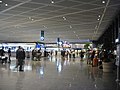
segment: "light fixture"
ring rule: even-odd
[[[97,20],[99,21],[101,19],[98,18]]]
[[[99,14],[98,17],[101,17]]]
[[[105,4],[105,0],[102,0],[102,3]]]
[[[27,18],[33,21],[34,19],[31,17],[29,17]]]
[[[63,17],[64,20],[66,20],[66,17]]]
[[[43,26],[44,28],[48,28],[44,25]]]
[[[8,5],[9,4],[5,3],[1,0],[0,1],[1,6],[5,6],[7,7]],[[3,4],[4,5],[2,5],[2,4]]]
[[[55,1],[51,0],[51,3],[55,3],[53,2]]]
[[[5,6],[8,6],[8,4],[5,4]]]
[[[4,2],[0,0],[0,3]]]

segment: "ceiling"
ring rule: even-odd
[[[116,12],[120,6],[120,0],[105,0],[105,3],[102,3],[102,0],[4,0],[0,0],[0,41],[3,42],[8,42],[6,41],[13,42],[34,42],[38,41],[46,43],[55,43],[56,41],[59,36],[60,40],[77,43],[75,42],[80,42],[92,40],[97,40],[103,33],[105,29],[109,24],[113,17],[115,16]],[[44,37],[45,37],[44,41],[40,41],[40,33],[42,29],[44,32]]]

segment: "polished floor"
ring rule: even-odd
[[[74,58],[69,59],[65,58],[57,57],[52,56],[54,57],[45,58],[41,58],[41,61],[32,61],[28,59],[25,60],[24,70],[23,72],[19,72],[19,70],[15,68],[16,62],[15,58],[13,57],[11,58],[12,60],[11,64],[7,63],[8,64],[0,64],[0,90],[120,90],[120,85],[115,81],[116,79],[116,71],[112,73],[103,73],[103,71],[98,69],[97,67],[91,67],[91,66],[86,64],[86,61],[80,61],[80,58],[78,58],[72,59]]]

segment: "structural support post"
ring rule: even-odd
[[[117,68],[117,77],[116,81],[119,82],[120,82],[120,44],[118,44],[117,47],[117,58],[116,62]]]
[[[119,28],[120,21],[119,23],[120,19],[119,14],[117,18],[117,24],[116,22],[118,33],[118,38],[117,51],[117,58],[116,62],[117,68],[117,78],[116,80],[119,84],[120,80],[120,26]]]

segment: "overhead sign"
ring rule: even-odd
[[[43,41],[44,41],[44,32],[45,31],[41,30],[40,35],[40,40]]]

